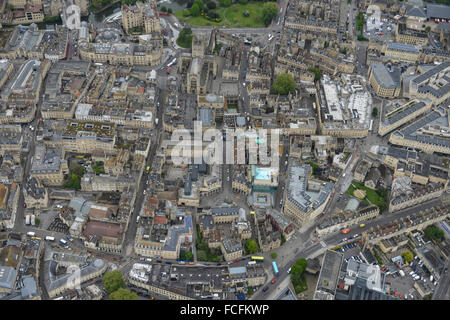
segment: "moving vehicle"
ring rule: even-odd
[[[155,124],[158,125],[159,119],[157,117],[155,120]]]
[[[271,283],[274,284],[278,281],[277,280],[275,277],[274,279],[272,279]]]
[[[67,241],[63,239],[60,239],[59,242],[64,245],[68,244],[67,243]]]
[[[27,232],[27,236],[34,237],[35,236],[35,232]]]
[[[342,228],[342,232],[341,230],[342,234],[345,234],[351,231],[350,230],[349,228],[344,228],[343,230]]]
[[[146,168],[146,172],[149,173],[150,169],[150,166],[147,166]]]
[[[275,275],[278,275],[279,271],[277,265],[275,261],[273,261],[272,264],[274,271]]]
[[[365,224],[360,224],[359,228],[360,227],[361,228],[365,227]]]
[[[256,261],[250,261],[245,264],[248,266],[257,264],[256,263]]]
[[[264,257],[260,256],[251,256],[251,260],[253,260],[257,262],[264,262]]]
[[[267,286],[263,288],[263,292],[265,292],[270,288]]]
[[[139,215],[136,220],[136,223],[139,223],[140,217]]]
[[[46,236],[45,239],[47,241],[53,241],[56,239],[54,237],[50,236]]]

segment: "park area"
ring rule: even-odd
[[[234,4],[229,7],[218,7],[214,10],[217,14],[219,18],[209,20],[205,14],[196,16],[191,15],[187,15],[188,10],[186,9],[175,12],[175,14],[180,21],[198,26],[216,26],[239,27],[265,27],[263,16],[263,3],[259,2],[250,2],[246,4]]]
[[[357,183],[354,180],[353,182],[345,193],[351,196],[361,198],[359,192],[362,195],[365,193],[365,197],[360,200],[368,204],[374,204],[380,208],[380,213],[387,209],[387,190],[384,188],[380,188],[376,190],[371,189],[367,187],[363,184]],[[361,190],[364,192],[360,192],[357,190]],[[356,190],[356,195],[355,193]]]

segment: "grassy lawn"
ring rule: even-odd
[[[358,182],[353,181],[353,182],[345,193],[349,195],[354,197],[353,191],[354,193],[355,187],[356,185],[356,189],[360,189],[365,191],[366,193],[366,197],[362,201],[368,204],[373,204],[379,207],[381,212],[385,209],[387,208],[387,201],[386,197],[388,192],[384,192],[383,193],[384,189],[377,190],[373,190],[363,185],[365,184],[356,183]]]
[[[193,17],[193,16],[184,17],[183,14],[183,10],[182,10],[174,12],[174,13],[180,21],[194,25],[199,26],[223,26],[228,24],[224,24],[225,20],[223,20],[220,22],[209,21],[202,16]],[[226,8],[220,8],[216,11],[221,15],[222,18],[223,16],[223,12]]]
[[[183,10],[177,11],[174,13],[180,21],[194,25],[201,26],[217,26],[240,27],[265,27],[262,18],[262,13],[263,7],[261,2],[251,2],[245,5],[241,4],[234,4],[228,8],[218,7],[215,11],[224,19],[220,22],[209,21],[202,16],[192,17],[193,16],[185,17],[183,15]],[[249,12],[249,16],[245,18],[243,14],[246,10]]]
[[[225,12],[225,19],[234,27],[265,27],[262,18],[262,13],[263,7],[260,2],[251,2],[245,5],[241,4],[235,4],[227,9]],[[247,10],[250,13],[248,17],[244,17],[243,13]]]

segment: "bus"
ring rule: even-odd
[[[264,257],[260,256],[253,256],[252,255],[251,260],[253,260],[257,262],[264,262]]]
[[[275,275],[279,275],[277,274],[279,273],[277,265],[275,261],[273,261],[272,264],[274,271]]]
[[[34,237],[35,236],[35,232],[27,232],[27,236]]]
[[[53,241],[56,239],[54,237],[50,236],[46,236],[45,239],[47,241]]]
[[[369,132],[372,132],[373,126],[373,124],[374,120],[372,119],[371,121],[370,119]]]
[[[82,155],[78,155],[76,156],[75,157],[75,158],[82,159],[85,157]]]
[[[60,239],[59,242],[63,245],[67,245],[67,241],[63,239]]]
[[[34,240],[41,240],[41,238],[39,237],[38,237],[35,236],[30,239]]]
[[[169,67],[176,63],[177,59],[178,58],[174,58],[167,66]]]

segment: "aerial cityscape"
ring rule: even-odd
[[[196,300],[204,301],[285,300],[450,300],[450,11],[450,0],[0,0],[0,300]],[[200,312],[186,308],[181,314]]]

